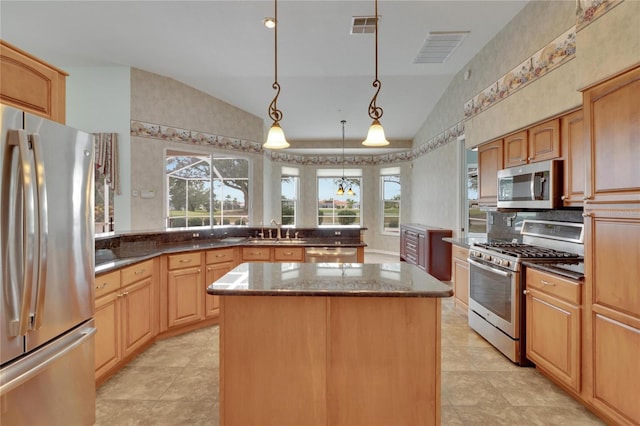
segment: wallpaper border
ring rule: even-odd
[[[390,164],[405,161],[411,161],[455,140],[464,135],[465,127],[463,122],[458,123],[416,148],[402,152],[376,155],[357,155],[345,156],[343,161],[342,155],[304,155],[290,154],[285,151],[278,151],[264,150],[261,143],[242,139],[218,135],[152,123],[148,123],[138,120],[132,120],[130,132],[131,136],[157,140],[178,142],[192,145],[205,146],[230,151],[257,154],[263,154],[272,161],[301,165],[361,165],[371,165]]]

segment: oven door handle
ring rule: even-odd
[[[500,269],[494,268],[478,262],[470,258],[469,257],[468,262],[479,268],[502,276],[509,277],[513,274],[509,271],[504,271]]]

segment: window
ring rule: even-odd
[[[94,195],[94,210],[95,234],[109,232],[114,231],[114,209],[113,205],[114,193],[113,189],[108,185],[103,174],[97,170],[95,170],[94,177],[94,186],[95,190]]]
[[[281,224],[285,226],[296,226],[296,215],[297,209],[299,180],[297,168],[282,167],[281,188]]]
[[[249,185],[249,164],[246,159],[216,156],[206,154],[175,151],[167,151],[166,158],[167,198],[167,227],[172,228],[217,225],[244,224],[248,223]]]
[[[325,226],[355,226],[362,225],[361,206],[361,180],[362,171],[359,169],[344,170],[341,175],[341,170],[321,169],[317,171],[318,193],[318,225]],[[344,176],[344,192],[341,196],[336,194],[337,189],[342,180],[342,176]]]
[[[389,234],[399,235],[401,196],[400,169],[397,166],[392,168],[386,168],[381,170],[381,183],[382,233]]]
[[[467,236],[472,236],[475,234],[486,234],[487,230],[487,214],[479,208],[478,201],[478,167],[477,150],[464,150],[465,154],[465,161],[463,169],[465,171],[465,175],[462,180],[465,186],[462,192],[466,199],[466,203],[467,207],[465,224],[464,229],[466,229]]]

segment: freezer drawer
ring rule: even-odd
[[[39,425],[57,426],[80,425],[93,425],[95,421],[94,343],[95,326],[91,319],[83,325],[34,351],[30,354],[0,369],[0,423],[4,426]]]

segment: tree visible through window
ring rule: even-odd
[[[385,233],[399,234],[401,195],[400,175],[381,175],[382,201],[382,216],[383,220],[382,225],[382,231]]]
[[[335,176],[321,176],[319,170],[318,183],[318,225],[333,226],[361,225],[362,221],[361,214],[361,177],[351,176],[347,176],[343,184],[344,188],[344,194],[338,196],[336,192],[342,178]]]
[[[282,225],[295,226],[296,224],[296,213],[298,197],[298,186],[299,180],[298,176],[287,176],[283,175],[281,179],[281,221]]]
[[[185,152],[168,151],[166,155],[167,199],[167,228],[234,224],[239,225],[248,223],[249,179],[249,165],[247,160],[238,158],[220,157],[215,157],[211,155]]]

